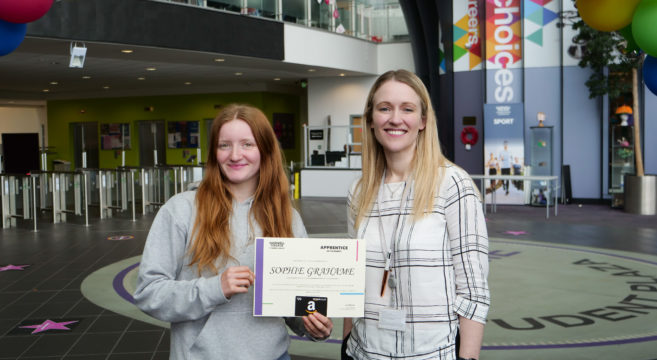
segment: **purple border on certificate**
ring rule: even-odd
[[[255,282],[254,297],[254,315],[262,316],[262,302],[263,288],[262,290],[263,282],[263,268],[264,246],[264,238],[257,238],[255,245],[255,266],[257,270]]]

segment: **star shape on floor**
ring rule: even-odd
[[[59,322],[55,322],[48,319],[42,323],[33,325],[24,326],[20,326],[20,328],[29,328],[36,329],[30,333],[35,334],[46,331],[51,330],[72,330],[65,325],[67,325],[78,322],[77,320],[73,321]]]
[[[510,234],[515,236],[527,234],[527,232],[523,231],[514,231],[510,230],[505,232],[506,234]]]
[[[16,266],[16,265],[9,264],[9,265],[2,267],[0,267],[0,272],[4,271],[15,270],[24,270],[24,268],[29,266],[31,265],[20,265]]]

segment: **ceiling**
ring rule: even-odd
[[[8,55],[0,56],[0,106],[15,106],[41,104],[45,101],[65,99],[183,94],[224,92],[265,91],[289,92],[300,91],[302,79],[320,77],[359,76],[366,74],[335,69],[287,63],[281,61],[233,56],[202,52],[104,43],[83,43],[87,50],[84,68],[69,68],[71,42],[67,40],[26,37],[18,48]],[[133,50],[130,54],[122,53],[124,49]]]

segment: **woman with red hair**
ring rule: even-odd
[[[290,359],[287,350],[290,342],[285,323],[298,334],[317,340],[328,338],[332,329],[332,321],[318,313],[299,318],[253,317],[253,281],[254,237],[307,237],[301,218],[292,205],[281,152],[271,124],[260,110],[250,106],[233,104],[220,111],[212,126],[210,149],[204,178],[197,190],[184,192],[173,197],[159,210],[149,233],[140,265],[138,282],[134,297],[140,309],[158,319],[171,323],[171,358],[226,359]]]

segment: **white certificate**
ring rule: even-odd
[[[361,239],[291,238],[255,238],[255,253],[254,316],[271,316],[284,317],[301,316],[318,311],[328,317],[364,317],[365,261],[365,242]]]

